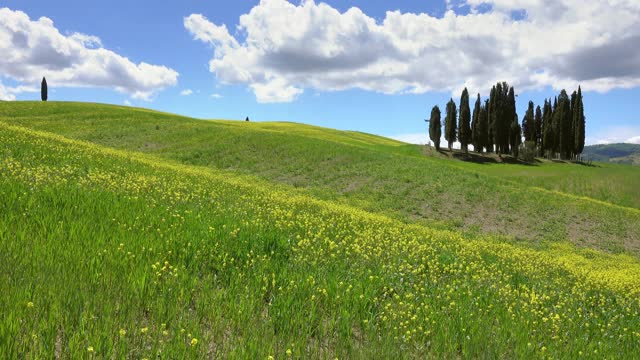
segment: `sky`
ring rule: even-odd
[[[192,0],[172,1],[0,0],[0,100],[38,100],[41,77],[47,77],[50,100],[99,102],[150,108],[205,119],[250,119],[254,121],[292,121],[339,129],[363,131],[415,143],[427,142],[427,126],[424,121],[434,104],[443,108],[450,97],[458,103],[463,87],[470,89],[472,107],[477,93],[484,99],[496,81],[507,81],[516,88],[518,112],[521,119],[530,100],[538,106],[564,88],[570,93],[580,85],[584,96],[587,143],[640,142],[640,116],[636,110],[640,89],[640,0],[463,0],[429,1],[340,0],[314,1],[261,0],[218,1]]]

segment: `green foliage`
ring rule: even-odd
[[[523,161],[527,163],[534,163],[536,154],[537,154],[537,147],[535,142],[533,141],[525,141],[525,143],[521,145],[520,146],[519,155],[522,160]]]
[[[451,150],[454,142],[457,140],[457,128],[456,124],[457,118],[457,111],[455,102],[451,98],[446,106],[445,129],[445,139],[448,143],[448,149]]]

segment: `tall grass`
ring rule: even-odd
[[[462,237],[459,233],[412,225],[348,206],[322,201],[249,178],[186,165],[0,123],[0,315],[0,358],[68,357],[73,358],[202,358],[206,357],[279,358],[327,358],[556,357],[631,358],[640,352],[640,321],[639,312],[640,265],[635,258],[557,245],[533,249],[487,237]]]

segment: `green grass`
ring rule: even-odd
[[[565,243],[551,243],[536,249],[489,236],[463,236],[459,233],[410,224],[345,205],[315,199],[306,193],[251,177],[133,151],[120,150],[0,122],[0,332],[0,358],[269,358],[577,358],[631,358],[640,352],[640,263],[633,257],[576,248]],[[348,145],[356,149],[382,145]]]
[[[224,171],[232,175],[247,175],[262,180],[292,188],[314,197],[355,207],[407,222],[425,225],[439,229],[460,230],[469,234],[490,233],[535,245],[541,242],[568,240],[580,246],[615,252],[640,253],[640,194],[634,185],[640,182],[640,171],[635,167],[603,164],[591,167],[573,164],[540,163],[536,166],[509,164],[478,164],[425,155],[424,148],[366,134],[338,131],[291,123],[261,123],[237,121],[203,121],[146,110],[94,104],[25,102],[0,104],[0,121],[45,131],[118,149],[146,153],[158,159],[198,166],[215,172]]]

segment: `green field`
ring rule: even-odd
[[[0,349],[0,358],[82,357],[111,358],[269,358],[457,358],[574,358],[579,356],[629,358],[640,352],[640,196],[634,186],[640,179],[637,167],[596,163],[593,167],[543,162],[534,165],[478,163],[453,160],[420,147],[360,133],[338,131],[297,124],[197,120],[145,110],[93,104],[20,102],[0,104]]]

